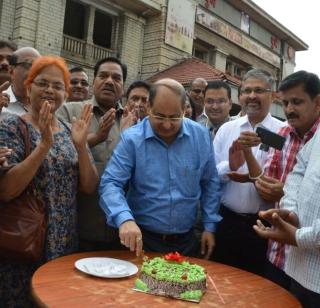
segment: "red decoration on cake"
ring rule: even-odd
[[[187,259],[181,255],[177,252],[173,253],[169,253],[164,256],[164,259],[168,261],[175,261],[181,263],[185,261]]]

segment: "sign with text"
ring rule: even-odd
[[[165,39],[165,43],[190,54],[192,54],[193,43],[194,33],[195,15],[196,5],[194,0],[185,0],[183,1],[169,0],[168,5],[166,26]]]
[[[198,5],[196,13],[196,22],[225,38],[248,51],[267,62],[277,67],[280,67],[280,57],[267,49],[260,44],[256,42],[240,31],[214,16]]]

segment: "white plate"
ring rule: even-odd
[[[130,262],[118,259],[102,257],[93,257],[89,258],[85,258],[75,261],[75,267],[79,270],[90,275],[106,278],[120,278],[130,276],[136,274],[138,271],[138,267]]]

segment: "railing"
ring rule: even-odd
[[[80,56],[85,56],[85,48],[86,42],[82,40],[77,39],[66,35],[63,35],[63,47],[62,45],[63,50],[64,50],[73,54],[82,55]]]
[[[92,55],[91,53],[92,58],[97,59],[101,59],[106,57],[115,56],[115,52],[112,50],[97,46],[98,45],[92,45]]]
[[[111,56],[116,56],[116,52],[114,50],[108,49],[92,44],[90,44],[84,41],[64,34],[63,37],[63,45],[62,47],[63,51],[67,52],[72,54],[72,56],[76,56],[77,55],[87,59],[96,60]]]

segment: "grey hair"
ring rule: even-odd
[[[273,88],[274,79],[272,75],[268,72],[262,69],[252,69],[245,74],[242,80],[243,82],[251,78],[262,80],[266,82],[271,89]]]

